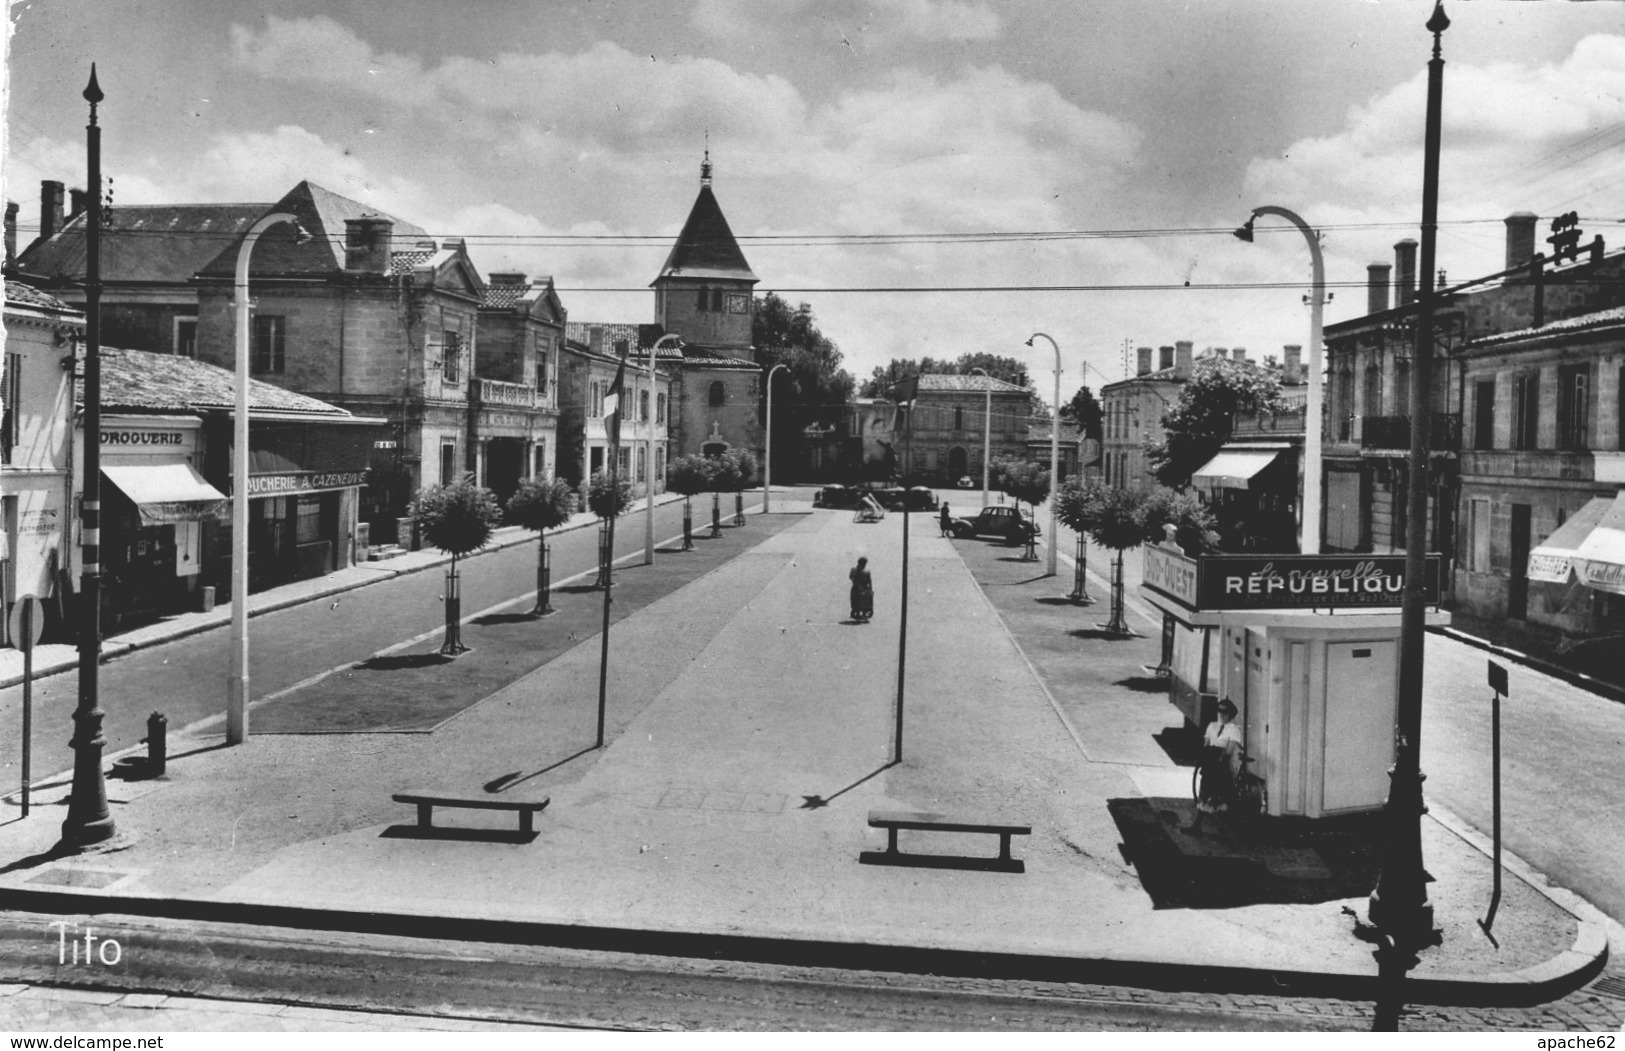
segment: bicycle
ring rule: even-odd
[[[1232,774],[1229,763],[1225,760],[1220,749],[1207,746],[1202,759],[1192,771],[1192,795],[1200,813],[1205,813],[1204,804],[1212,806],[1211,800],[1219,800],[1216,809],[1235,814],[1243,821],[1249,821],[1268,811],[1267,783],[1248,768],[1255,760],[1243,750],[1239,758],[1241,772]],[[1217,785],[1207,787],[1205,771],[1221,771],[1218,775],[1223,781]]]

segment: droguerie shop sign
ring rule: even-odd
[[[1187,559],[1160,548],[1148,549],[1146,585],[1199,610],[1322,609],[1357,607],[1399,607],[1403,601],[1406,565],[1404,556],[1340,555],[1221,555]],[[1434,554],[1425,558],[1423,582],[1424,602],[1437,604],[1440,593],[1440,557]],[[1177,562],[1189,564],[1195,572],[1174,573],[1172,565],[1153,570],[1152,563]]]

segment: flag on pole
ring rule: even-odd
[[[605,396],[605,425],[612,450],[618,450],[622,414],[621,409],[624,399],[624,385],[626,362],[626,356],[622,355],[614,380]],[[617,456],[618,452],[612,452],[612,457]]]

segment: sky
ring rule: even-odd
[[[37,228],[39,179],[85,184],[85,84],[93,61],[102,87],[103,171],[113,178],[114,204],[274,201],[304,178],[446,237],[465,237],[477,269],[552,276],[573,321],[653,321],[653,281],[698,191],[701,159],[709,147],[716,195],[764,291],[807,305],[860,381],[892,358],[953,358],[972,350],[1032,359],[1034,385],[1048,398],[1057,359],[1037,331],[1059,344],[1062,397],[1124,377],[1138,345],[1245,348],[1255,361],[1309,338],[1310,250],[1305,237],[1280,218],[1260,218],[1252,245],[1229,236],[1260,205],[1291,209],[1318,231],[1326,261],[1328,324],[1366,313],[1367,264],[1393,261],[1395,241],[1419,237],[1430,0],[363,0],[32,0],[7,5],[4,196],[20,203],[23,245]],[[1506,215],[1578,213],[1586,237],[1625,238],[1625,9],[1611,1],[1447,0],[1438,264],[1452,283],[1503,269]]]

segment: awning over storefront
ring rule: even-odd
[[[1575,570],[1582,582],[1595,589],[1625,595],[1625,491],[1611,500],[1600,521],[1576,550],[1573,559]]]
[[[1586,541],[1614,501],[1612,497],[1599,497],[1592,500],[1565,521],[1562,525],[1530,552],[1527,568],[1528,579],[1548,583],[1565,584],[1570,582],[1575,552]]]
[[[138,507],[143,526],[157,526],[196,521],[215,513],[226,500],[225,496],[202,478],[188,463],[108,465],[102,468],[102,474]]]
[[[1249,489],[1254,478],[1272,464],[1287,447],[1283,446],[1274,448],[1225,448],[1205,465],[1192,475],[1192,484],[1209,488]]]

